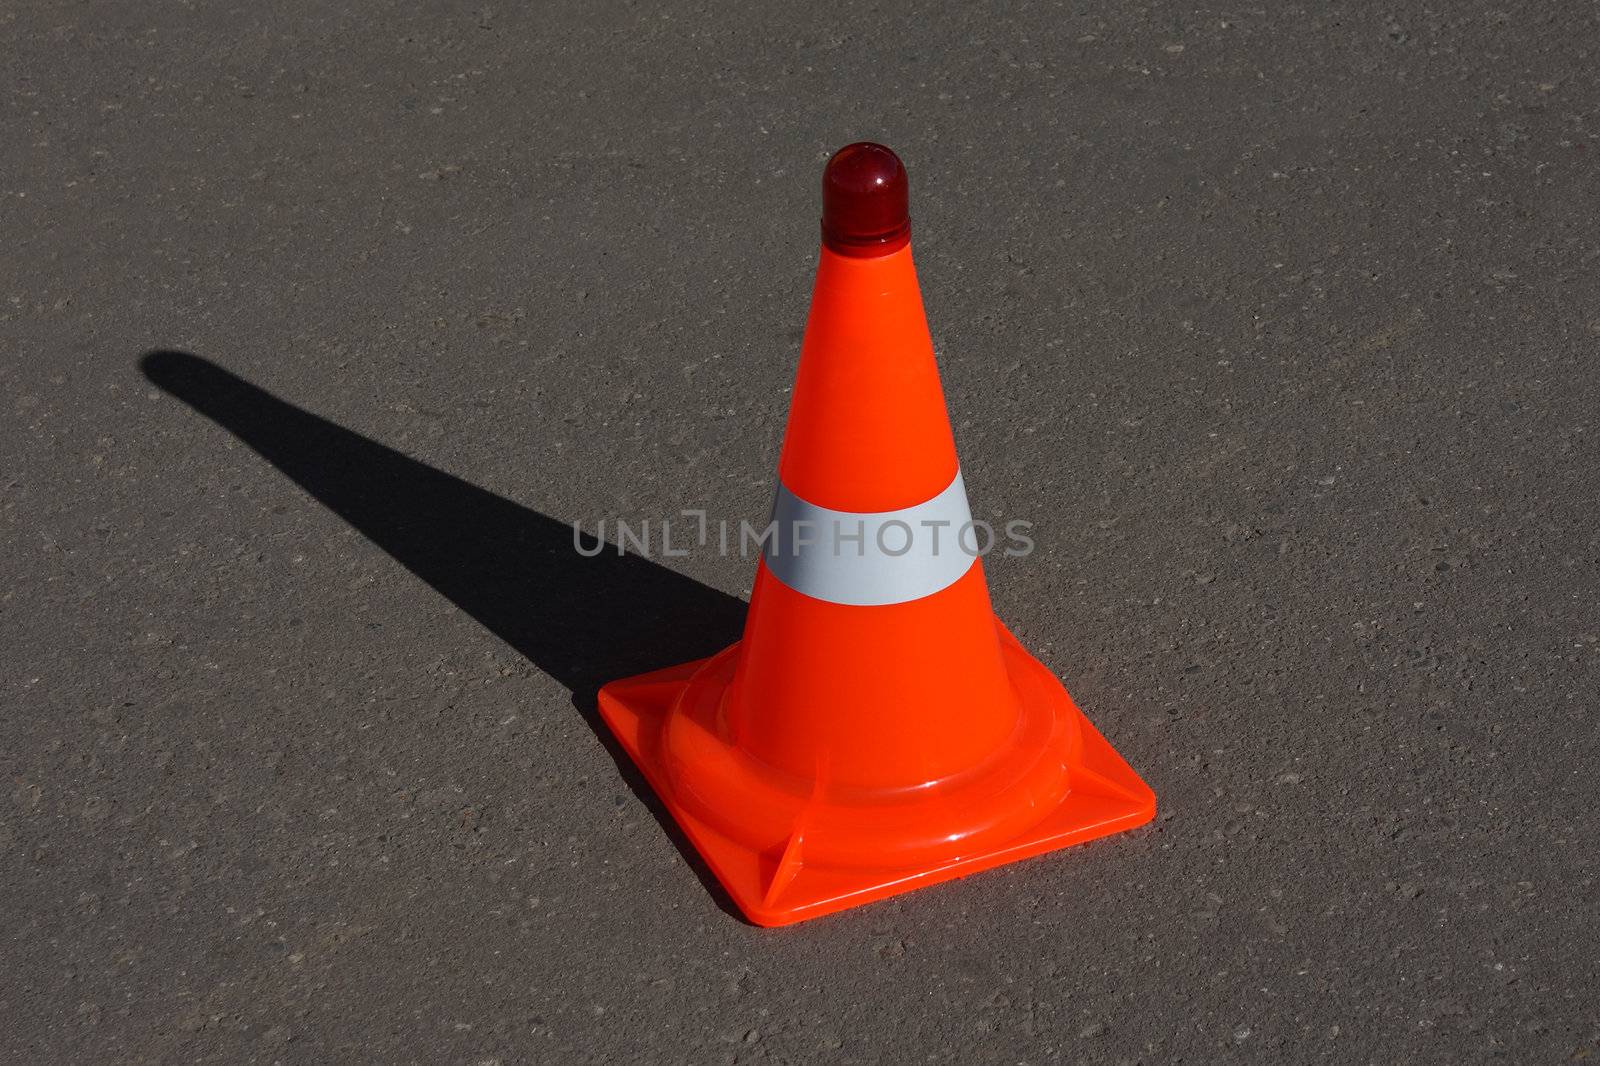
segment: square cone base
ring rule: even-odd
[[[1079,715],[1082,739],[1081,760],[1071,768],[1075,785],[1058,806],[1031,828],[999,846],[926,868],[869,870],[809,867],[781,847],[763,852],[726,837],[686,808],[675,794],[657,742],[662,722],[693,675],[710,659],[704,659],[606,684],[597,697],[602,717],[742,913],[754,924],[769,927],[787,925],[1137,827],[1153,819],[1156,796],[1073,704],[1070,712]]]

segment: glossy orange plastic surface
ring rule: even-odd
[[[784,925],[1136,826],[1154,817],[1155,796],[1079,711],[1057,678],[1027,652],[993,616],[980,559],[956,582],[919,599],[870,607],[828,602],[789,588],[760,563],[742,641],[711,658],[605,685],[598,700],[603,717],[743,913],[759,925]],[[842,511],[879,512],[917,506],[951,485],[958,466],[909,246],[878,255],[842,254],[823,247],[780,464],[780,478],[789,491],[819,506]]]
[[[779,478],[792,492],[814,504],[842,511],[889,511],[922,503],[950,484],[959,466],[913,261],[910,245],[894,252],[871,258],[838,255],[824,246],[820,255],[779,467]]]

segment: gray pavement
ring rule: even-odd
[[[0,1059],[9,1062],[1562,1062],[1600,1055],[1596,896],[1600,269],[1600,23],[1592,3],[1409,5],[629,5],[36,3],[0,6],[0,483],[3,716],[0,720]],[[578,559],[569,524],[702,507],[736,521],[765,515],[815,251],[818,173],[829,149],[862,137],[896,146],[912,173],[915,247],[975,513],[1035,520],[1038,552],[990,565],[995,606],[1161,797],[1149,828],[782,931],[736,919],[597,726],[592,694],[604,679],[710,651],[736,636],[753,566],[735,557]]]

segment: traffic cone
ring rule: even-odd
[[[599,692],[600,713],[736,904],[757,925],[784,925],[1140,825],[1154,817],[1155,796],[1074,705],[1064,688],[993,616],[967,502],[910,251],[906,171],[889,148],[861,142],[836,152],[823,173],[823,245],[780,464],[776,503],[741,642],[709,658],[609,684]]]

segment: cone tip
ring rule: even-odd
[[[838,253],[863,257],[886,255],[905,246],[909,242],[908,178],[900,158],[889,148],[872,142],[857,142],[839,149],[828,162],[823,173],[822,235],[824,245]]]

